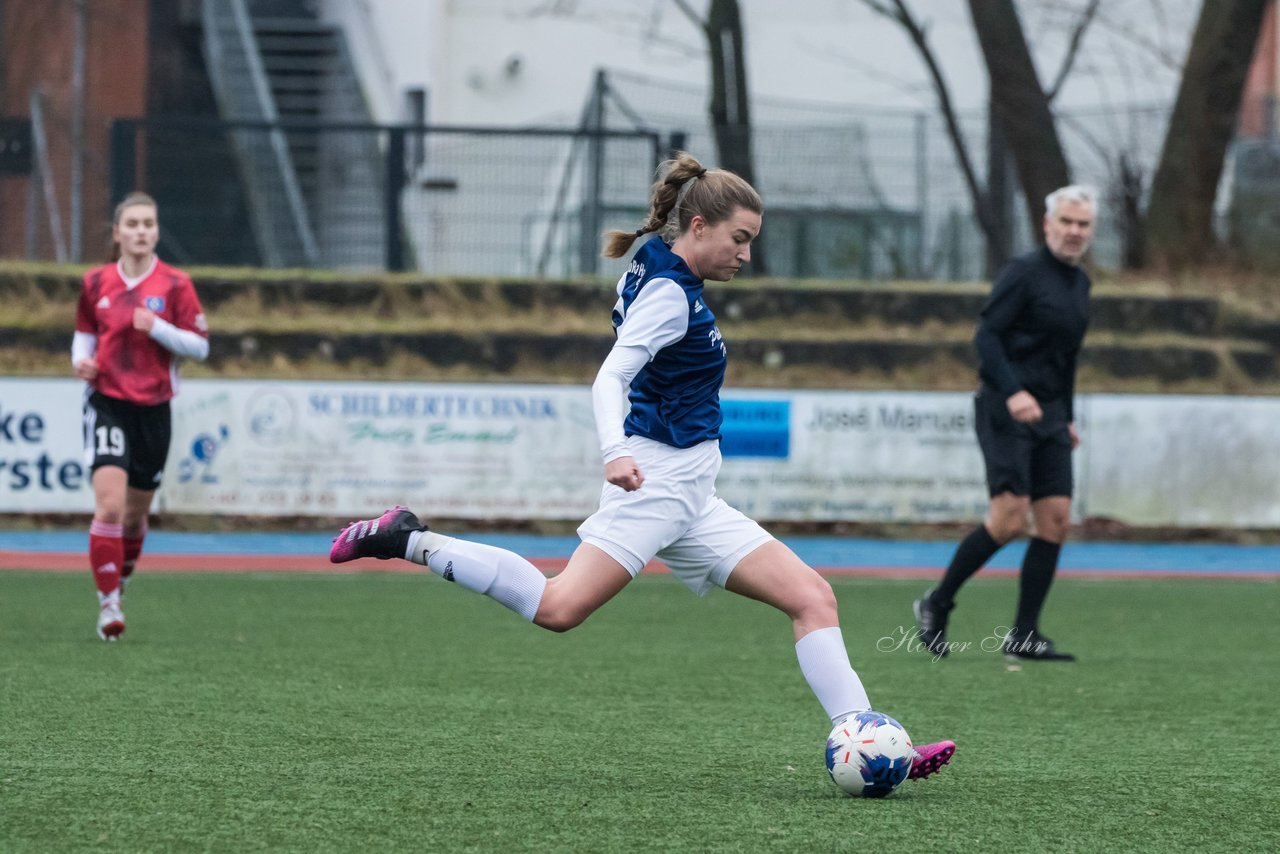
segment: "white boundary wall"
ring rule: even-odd
[[[588,388],[584,386],[187,380],[174,404],[174,434],[158,511],[258,515],[370,515],[401,501],[427,517],[579,520],[594,510],[602,481]],[[762,520],[946,521],[979,519],[987,503],[981,459],[973,436],[970,394],[930,393],[726,390],[725,461],[718,488],[727,501]],[[1084,443],[1076,455],[1077,515],[1108,516],[1136,525],[1280,528],[1280,398],[1084,395],[1077,402]],[[83,461],[80,414],[83,386],[75,380],[0,378],[0,512],[89,512],[93,505]]]

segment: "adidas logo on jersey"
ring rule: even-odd
[[[96,307],[99,309],[106,309],[110,307],[110,301],[107,296],[103,296],[98,302]]]
[[[703,310],[705,306],[700,299],[694,302],[693,310],[695,314]]]

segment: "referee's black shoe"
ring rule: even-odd
[[[919,641],[930,653],[939,658],[949,655],[949,648],[946,641],[946,630],[950,611],[954,608],[954,603],[943,606],[937,604],[932,597],[932,590],[914,601],[913,608]]]
[[[1052,640],[1043,635],[1036,629],[1024,633],[1012,632],[1005,638],[1003,649],[1006,659],[1012,661],[1025,660],[1075,662],[1076,656],[1056,649]]]

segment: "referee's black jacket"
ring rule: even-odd
[[[984,385],[997,390],[1004,400],[1021,390],[1027,390],[1042,405],[1055,402],[1054,410],[1065,412],[1068,421],[1074,421],[1073,399],[1078,356],[1088,323],[1090,279],[1081,268],[1061,262],[1044,246],[1008,262],[996,278],[991,294],[981,313],[981,320],[974,340],[980,360],[979,375]]]

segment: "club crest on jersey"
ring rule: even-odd
[[[154,312],[159,313],[164,310],[165,300],[163,296],[150,296],[145,299],[145,307]]]

